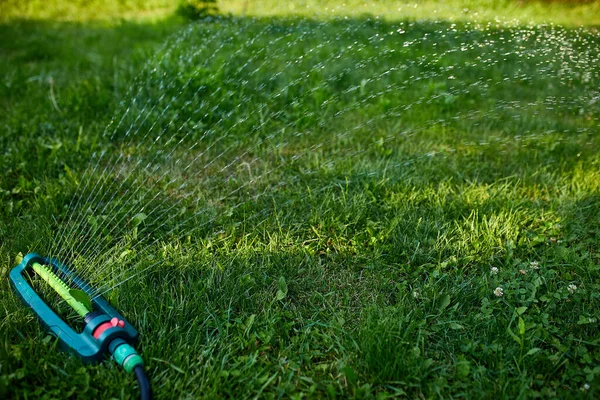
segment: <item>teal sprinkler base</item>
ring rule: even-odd
[[[142,393],[142,398],[150,398],[149,386],[143,370],[141,357],[137,354],[132,345],[137,341],[139,334],[102,296],[93,297],[93,289],[84,281],[63,264],[56,260],[43,257],[34,253],[30,253],[23,258],[22,262],[10,271],[10,280],[18,295],[34,312],[44,327],[58,339],[62,348],[78,356],[86,363],[100,362],[110,353],[116,362],[129,372],[133,371],[138,379]],[[84,318],[85,326],[81,333],[76,332],[51,309],[29,284],[26,275],[32,275],[37,273]],[[76,300],[69,295],[69,287],[58,276],[65,277],[73,288],[86,293],[91,301],[91,305],[78,304]]]

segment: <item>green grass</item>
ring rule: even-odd
[[[157,164],[176,184],[189,183],[183,193],[154,173],[122,172],[153,185],[130,184],[148,196],[138,199],[114,198],[115,214],[77,210],[92,228],[91,243],[108,245],[108,251],[85,253],[82,238],[71,240],[88,279],[99,285],[156,265],[110,292],[107,297],[143,334],[139,345],[157,398],[289,398],[492,398],[596,398],[600,387],[598,319],[599,292],[600,179],[599,132],[597,3],[496,2],[492,9],[486,1],[423,2],[405,12],[386,12],[391,2],[372,2],[365,13],[358,1],[311,18],[316,3],[225,2],[219,8],[230,16],[186,27],[169,2],[51,2],[43,9],[0,4],[0,150],[0,273],[7,275],[20,253],[48,251],[71,215],[67,207],[95,152],[130,155],[133,160],[150,161],[156,153],[144,134],[165,132],[160,147],[175,151]],[[0,398],[136,398],[134,380],[110,361],[91,367],[61,352],[11,290],[7,279],[1,281]],[[146,203],[153,196],[160,211],[177,204],[177,213],[134,227],[127,206]],[[102,136],[106,126],[120,118],[133,99],[138,100],[111,141]],[[206,154],[188,171],[172,163],[175,158],[189,164],[197,154],[186,149],[197,141]],[[116,215],[127,220],[114,236],[100,228]],[[107,275],[84,269],[107,264],[112,268]],[[170,137],[185,138],[183,148],[163,140]],[[537,23],[551,19],[568,27],[563,29]],[[156,107],[144,123],[145,104]],[[129,123],[141,130],[126,135]]]
[[[345,1],[327,0],[320,1],[304,0],[289,2],[282,2],[274,0],[221,1],[221,7],[223,11],[261,16],[286,15],[292,14],[310,16],[319,13],[321,17],[377,15],[388,20],[407,18],[415,19],[463,21],[508,21],[517,20],[524,24],[531,23],[552,23],[570,26],[593,25],[597,26],[600,22],[599,16],[600,4],[594,1],[583,1],[557,0],[553,1],[519,0],[459,0],[447,1],[439,0],[401,1],[397,2],[352,0]]]
[[[600,26],[600,5],[594,0],[455,0],[451,1],[435,0],[422,0],[391,2],[386,0],[380,1],[349,0],[343,2],[335,0],[300,0],[284,2],[273,0],[219,0],[219,7],[222,12],[236,15],[259,16],[275,16],[302,15],[312,17],[317,13],[322,18],[329,18],[333,16],[353,16],[376,15],[392,20],[401,18],[457,20],[506,21],[517,20],[523,23],[553,23],[568,26]],[[133,19],[156,19],[173,13],[178,7],[178,1],[160,0],[97,0],[93,1],[75,0],[70,1],[54,0],[43,1],[39,0],[4,0],[0,5],[0,20],[29,19],[46,19],[66,21],[112,20]]]

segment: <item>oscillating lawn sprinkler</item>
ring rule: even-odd
[[[86,363],[101,362],[107,354],[111,354],[114,360],[128,372],[134,372],[139,384],[142,399],[151,399],[151,394],[148,380],[144,372],[142,359],[131,345],[138,339],[138,332],[101,296],[92,297],[93,289],[89,285],[63,264],[54,259],[45,258],[30,252],[10,273],[10,280],[22,300],[32,309],[46,329],[58,338],[62,348],[77,355]],[[43,279],[53,290],[83,318],[85,324],[82,332],[78,333],[73,329],[49,307],[28,282],[27,275],[32,278],[36,275]],[[65,277],[69,284],[62,280],[59,276]]]

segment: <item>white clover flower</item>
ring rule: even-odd
[[[501,287],[497,287],[494,291],[494,295],[498,297],[502,297],[504,293],[503,289]]]
[[[414,290],[412,294],[413,298],[418,299],[420,296],[420,292],[418,290]]]
[[[568,290],[570,294],[572,294],[577,290],[577,286],[574,284],[572,283],[568,285],[567,290]]]
[[[534,270],[539,270],[539,263],[536,261],[532,261],[530,264],[531,269]]]
[[[496,267],[491,267],[490,272],[493,275],[497,275],[499,271],[500,270]]]
[[[590,389],[590,385],[587,383],[586,382],[583,386],[583,390],[588,391]]]

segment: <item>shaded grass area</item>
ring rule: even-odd
[[[91,24],[21,20],[0,26],[2,84],[0,88],[0,107],[2,111],[3,133],[0,137],[0,144],[4,150],[3,164],[5,181],[2,187],[12,191],[4,207],[19,210],[23,194],[34,191],[38,182],[36,175],[43,170],[48,177],[70,179],[72,166],[87,163],[122,96],[127,93],[129,83],[139,74],[150,51],[159,48],[170,34],[180,29],[179,21],[169,20],[153,23],[126,22],[114,24],[106,23]]]
[[[533,28],[532,40],[519,43],[533,59],[514,57],[500,63],[502,52],[515,47],[499,39],[510,33],[501,28],[480,31],[447,23],[405,22],[406,38],[389,46],[431,35],[435,40],[417,44],[388,57],[381,47],[365,47],[366,54],[331,62],[329,70],[289,89],[287,96],[273,96],[315,61],[334,55],[344,46],[392,30],[393,23],[378,24],[366,18],[325,23],[288,18],[248,21],[233,19],[195,26],[184,46],[177,46],[160,64],[151,59],[148,63],[174,79],[172,96],[189,80],[194,48],[218,55],[192,87],[220,88],[226,94],[203,97],[223,116],[243,105],[235,116],[250,114],[249,128],[266,116],[266,131],[234,130],[230,142],[237,150],[251,146],[260,160],[256,169],[279,168],[258,184],[288,183],[253,202],[242,192],[214,208],[227,212],[189,237],[166,238],[152,249],[160,265],[110,292],[110,299],[143,334],[140,348],[158,398],[241,397],[387,398],[392,397],[595,397],[598,389],[598,241],[600,216],[597,106],[588,103],[599,76],[581,77],[590,66],[566,73],[546,63],[557,56],[534,39],[558,34],[549,28]],[[52,238],[53,215],[59,221],[94,150],[120,151],[122,141],[108,145],[101,136],[115,111],[126,107],[132,81],[145,85],[140,98],[153,100],[170,87],[143,68],[151,54],[165,54],[167,36],[181,28],[176,19],[151,23],[131,22],[90,25],[20,21],[2,25],[2,118],[2,199],[0,271],[7,274],[16,253],[44,248]],[[0,394],[10,398],[137,397],[132,379],[110,362],[88,367],[61,352],[12,293],[2,299]],[[255,147],[255,140],[291,122],[307,133],[285,148],[293,155],[309,153],[295,163],[280,164],[275,140]],[[347,95],[323,111],[318,104],[372,74],[404,62],[409,68],[378,81],[364,93]],[[495,46],[409,64],[433,53],[433,42],[442,48],[437,53],[486,39],[495,40]],[[256,68],[267,58],[267,68],[243,85],[234,72],[253,55]],[[168,132],[168,122],[195,93],[183,92],[170,113],[151,115]],[[196,185],[225,193],[237,187],[217,174],[211,182],[199,178]],[[564,43],[599,45],[593,33],[566,31]],[[323,42],[325,47],[298,67],[286,68],[286,62]],[[377,58],[364,71],[352,70],[336,78],[358,59]],[[368,95],[405,80],[405,88],[369,100]],[[231,126],[210,115],[202,123],[222,133]],[[509,76],[508,84],[463,90],[481,79],[496,83]],[[339,136],[375,116],[388,116],[345,137]],[[265,103],[273,113],[284,109],[287,115],[247,112]],[[444,68],[475,60],[482,63],[451,72]],[[270,49],[266,44],[283,33],[291,36]],[[314,140],[325,144],[321,149],[306,152]],[[225,144],[208,152],[207,161],[225,148]],[[313,35],[308,41],[293,43],[302,33]],[[269,79],[280,70],[287,71],[279,81]],[[323,125],[345,109],[354,111]],[[582,94],[556,101],[565,92]],[[0,281],[4,293],[10,293],[7,280]],[[302,87],[321,89],[306,96]],[[496,287],[503,287],[503,297],[493,296]],[[229,60],[227,73],[215,73]],[[243,47],[248,36],[257,42]],[[253,89],[271,83],[262,93]],[[422,85],[411,76],[424,76]],[[216,52],[222,42],[230,47]]]

